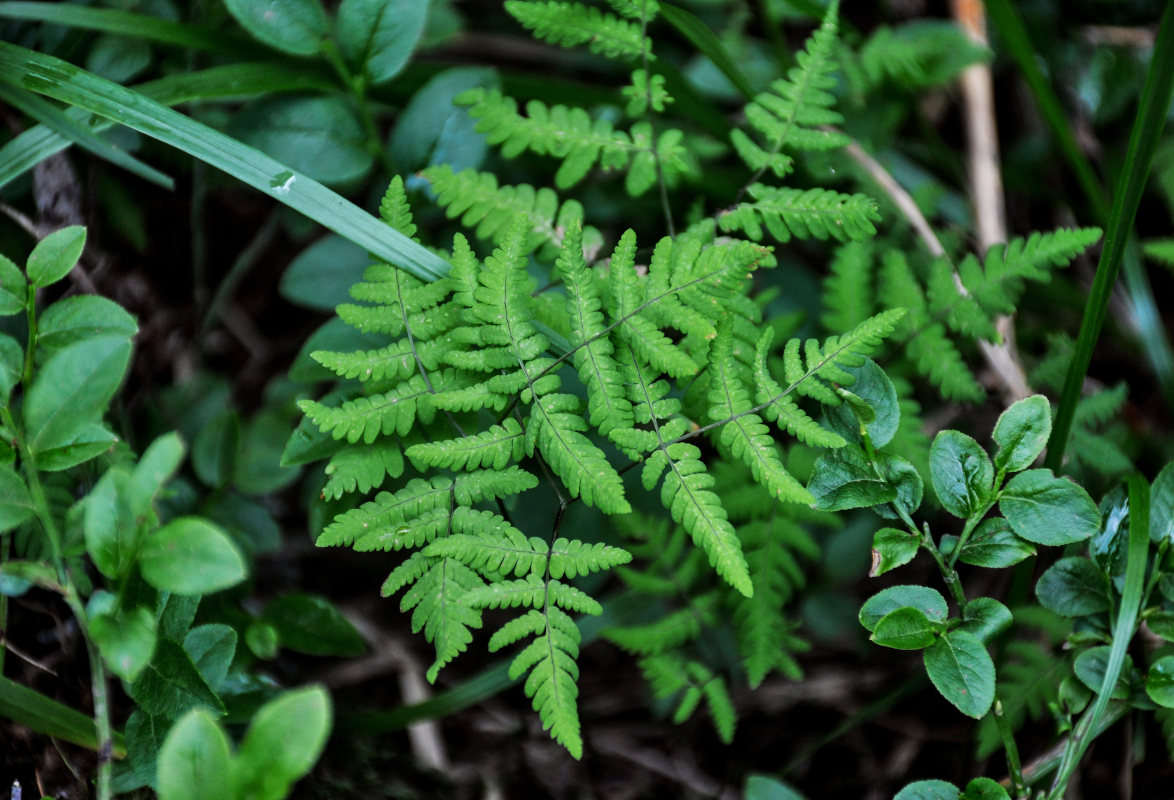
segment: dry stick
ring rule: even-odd
[[[991,69],[988,63],[978,63],[965,68],[960,79],[967,132],[970,182],[979,244],[982,252],[1007,240],[1004,200],[1000,166]],[[1001,314],[995,321],[995,327],[1003,340],[997,345],[980,340],[979,345],[986,360],[1003,382],[1006,399],[1013,402],[1032,394],[1016,350],[1013,317]],[[973,41],[985,48],[989,46],[986,33],[985,12],[982,0],[954,0],[952,4],[954,17]]]

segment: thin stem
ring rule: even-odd
[[[26,312],[28,333],[27,343],[21,381],[22,385],[29,386],[32,382],[34,363],[34,356],[37,338],[36,293],[36,288],[30,283],[27,288]],[[15,434],[15,426],[11,426]]]
[[[970,515],[966,522],[957,542],[950,556],[948,564],[952,567],[956,564],[962,549],[966,543],[973,531],[997,501],[998,497],[996,494],[981,510]]]
[[[383,147],[378,129],[368,103],[366,76],[352,74],[333,40],[327,38],[322,44],[322,51],[327,60],[351,95],[357,109],[360,121],[367,139],[366,144],[367,148],[388,174],[394,175],[396,171],[390,157]]]
[[[111,785],[112,769],[113,737],[110,721],[107,676],[99,650],[89,633],[84,609],[71,580],[67,575],[64,584],[66,589],[65,598],[77,620],[86,644],[87,654],[90,664],[94,718],[98,742],[97,800],[110,800],[113,796]]]
[[[910,532],[919,537],[922,548],[926,550],[937,565],[945,583],[957,605],[960,612],[964,611],[968,602],[957,571],[944,558],[934,542],[927,525],[923,530],[919,530],[907,512],[895,503],[889,503],[890,506],[905,524]]]
[[[1027,788],[1023,776],[1019,753],[1013,732],[1005,714],[1001,701],[996,700],[993,709],[993,716],[1004,746],[1014,800],[1019,800],[1027,797]]]

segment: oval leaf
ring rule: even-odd
[[[985,777],[979,777],[970,781],[959,800],[1011,800],[1008,792],[995,780]]]
[[[1049,469],[1033,469],[1015,476],[1003,490],[998,507],[1018,536],[1038,544],[1057,546],[1085,540],[1100,530],[1100,514],[1095,504],[1084,489],[1065,478],[1056,478]]]
[[[225,0],[225,5],[233,16],[255,39],[273,48],[295,55],[311,55],[317,52],[329,29],[329,22],[326,14],[318,0],[283,0],[279,3],[268,0]]]
[[[97,295],[79,295],[61,299],[47,307],[38,321],[37,345],[47,353],[58,350],[76,341],[105,335],[131,338],[139,331],[135,318],[115,302]]]
[[[1078,617],[1110,610],[1110,589],[1108,577],[1089,560],[1079,557],[1067,557],[1053,564],[1041,577],[1037,584],[1036,595],[1042,605],[1058,614],[1067,617]]]
[[[1091,648],[1080,653],[1074,661],[1073,670],[1077,678],[1094,693],[1099,694],[1105,681],[1108,665],[1112,650],[1111,646],[1105,645]],[[1111,699],[1123,700],[1129,697],[1129,677],[1133,670],[1132,656],[1126,655],[1119,675],[1110,695]]]
[[[971,633],[957,628],[941,638],[924,652],[924,664],[931,681],[943,696],[965,715],[978,719],[985,715],[993,703],[995,688],[995,670],[992,660],[980,640]]]
[[[84,248],[86,236],[86,228],[76,225],[63,228],[50,234],[38,242],[28,259],[26,269],[28,279],[35,287],[42,288],[57,282],[67,275],[76,264]]]
[[[1015,535],[1009,523],[1004,518],[992,518],[983,521],[973,532],[959,554],[959,558],[963,563],[990,568],[1004,568],[1012,566],[1037,553],[1034,546]]]
[[[323,311],[333,311],[336,306],[350,301],[349,287],[360,281],[371,259],[363,249],[337,235],[328,235],[303,250],[290,264],[282,276],[279,286],[280,294],[291,302],[306,308]]]
[[[150,661],[156,645],[156,625],[154,615],[144,607],[125,609],[115,608],[115,600],[113,596],[103,592],[94,595],[87,607],[89,631],[101,653],[102,659],[114,674],[126,681],[135,681]]]
[[[27,290],[27,281],[23,273],[16,264],[0,254],[0,316],[6,316],[23,313],[25,309],[28,295]]]
[[[891,612],[878,621],[871,637],[872,641],[882,646],[904,650],[917,650],[926,648],[933,644],[937,633],[943,629],[944,622],[931,620],[924,612],[917,608],[906,606]]]
[[[227,736],[208,713],[201,709],[194,709],[178,721],[168,734],[159,753],[157,765],[157,787],[159,800],[204,800],[233,797],[230,780],[231,752]]]
[[[101,415],[122,380],[130,358],[132,344],[124,337],[104,336],[74,343],[51,356],[38,372],[27,394],[24,409],[26,440],[30,449],[35,453],[66,445],[84,428]]]
[[[291,785],[310,770],[321,754],[331,725],[331,706],[329,697],[323,688],[312,687],[283,694],[257,711],[241,745],[233,766],[233,786],[236,797],[247,797],[256,800],[279,800],[287,795]]]
[[[1159,705],[1168,708],[1174,708],[1174,654],[1159,659],[1152,664],[1147,675],[1145,689],[1149,698]]]
[[[963,614],[963,622],[960,628],[975,635],[983,644],[987,644],[1002,632],[1010,628],[1013,618],[1011,611],[1002,603],[992,598],[986,597],[980,597],[972,600],[967,604]]]
[[[207,594],[230,587],[242,581],[246,575],[244,560],[237,547],[220,528],[201,518],[184,517],[172,521],[149,537],[141,550],[139,561],[144,580],[157,589],[183,595]]]
[[[985,504],[992,488],[994,477],[994,469],[985,451],[973,438],[954,430],[945,430],[938,434],[931,447],[930,460],[931,481],[943,507],[956,517],[967,518]]]
[[[913,585],[902,585],[888,588],[875,595],[863,604],[859,613],[859,621],[870,633],[875,632],[877,623],[891,612],[904,607],[911,607],[925,614],[933,622],[944,623],[948,616],[947,602],[940,592],[928,587]]]
[[[952,784],[942,780],[924,780],[907,785],[895,796],[893,800],[958,800],[960,792],[958,788]]]
[[[999,471],[1018,472],[1028,468],[1044,449],[1050,436],[1052,423],[1050,405],[1045,396],[1035,395],[1016,402],[999,417],[992,435],[993,440],[999,445],[994,464]]]
[[[905,531],[887,527],[879,530],[874,534],[872,554],[872,566],[869,573],[870,577],[875,577],[895,568],[908,563],[914,558],[919,546],[919,541],[917,537]]]
[[[346,58],[361,68],[373,85],[389,80],[402,70],[421,36],[428,11],[428,3],[421,0],[343,0],[338,9],[336,27],[339,46]]]

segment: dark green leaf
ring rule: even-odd
[[[877,644],[895,649],[908,650],[923,649],[933,644],[937,634],[944,629],[944,622],[930,619],[924,612],[917,608],[906,606],[894,610],[886,615],[877,622],[871,638]]]
[[[59,229],[40,240],[34,248],[27,261],[26,272],[29,281],[38,288],[49,286],[65,277],[77,262],[84,248],[87,230],[82,226],[75,225]]]
[[[955,516],[965,519],[985,505],[992,489],[994,477],[994,469],[985,451],[973,438],[954,430],[943,430],[935,437],[930,454],[930,470],[932,483],[944,509]]]
[[[159,621],[159,635],[178,643],[182,642],[193,622],[201,600],[200,596],[189,596],[167,593],[160,593],[157,614]]]
[[[874,534],[872,554],[872,565],[869,573],[870,577],[876,577],[890,570],[908,563],[915,557],[919,546],[919,538],[905,531],[887,527],[879,530]]]
[[[246,574],[245,563],[238,549],[221,529],[206,520],[195,517],[184,517],[172,521],[149,536],[141,548],[139,562],[143,578],[156,589],[181,594],[207,594],[230,587],[244,580]]]
[[[900,585],[883,590],[866,601],[860,609],[859,618],[861,623],[870,633],[874,632],[879,621],[893,611],[905,607],[911,607],[926,615],[933,622],[944,623],[948,616],[948,608],[945,598],[937,591],[928,587],[913,585]]]
[[[999,448],[995,456],[995,466],[999,471],[1016,472],[1028,469],[1046,446],[1052,427],[1051,408],[1047,398],[1041,395],[1035,395],[1016,402],[1003,412],[996,424],[992,436]]]
[[[23,367],[24,351],[20,344],[14,339],[6,334],[0,333],[0,406],[6,406],[11,391],[21,379]]]
[[[939,780],[923,780],[907,785],[895,796],[893,800],[958,800],[961,791],[955,786],[947,782]]]
[[[320,239],[300,253],[286,269],[279,284],[279,290],[283,297],[297,305],[314,310],[331,311],[338,305],[350,301],[349,287],[360,281],[371,260],[364,250],[351,242],[337,235],[329,235]]]
[[[178,433],[170,433],[159,437],[150,444],[131,473],[131,504],[137,514],[141,514],[148,508],[155,497],[180,466],[184,455],[184,445]]]
[[[0,254],[0,316],[6,316],[24,313],[27,301],[27,281],[23,273],[16,264]]]
[[[896,496],[892,502],[910,516],[919,508],[923,498],[924,484],[920,474],[912,463],[902,457],[883,452],[876,454],[877,466],[882,473],[885,481],[895,490]],[[899,516],[887,506],[879,505],[873,509],[883,517],[893,519]]]
[[[428,10],[428,3],[417,0],[343,0],[337,10],[336,33],[341,51],[347,59],[361,68],[373,85],[388,81],[402,70],[421,36]]]
[[[1091,648],[1080,653],[1075,660],[1073,669],[1077,678],[1094,693],[1099,693],[1104,682],[1112,648],[1106,645]],[[1129,698],[1129,676],[1133,668],[1132,658],[1126,654],[1121,671],[1110,695],[1111,699],[1123,700]]]
[[[465,108],[453,105],[453,99],[466,90],[477,87],[498,88],[497,72],[487,68],[461,67],[446,70],[438,74],[416,92],[398,117],[389,144],[391,157],[399,169],[406,173],[432,164],[447,163],[456,174],[464,169],[480,167],[487,149],[484,135],[475,131],[476,124]]]
[[[1086,686],[1073,676],[1067,676],[1062,680],[1059,688],[1058,697],[1062,711],[1069,714],[1081,714],[1087,706],[1093,695]]]
[[[1150,535],[1153,540],[1159,542],[1164,540],[1174,543],[1174,461],[1163,468],[1153,482],[1151,495],[1150,518]]]
[[[151,57],[150,46],[143,40],[109,34],[98,36],[91,47],[86,60],[87,69],[100,76],[117,83],[127,84],[150,65]]]
[[[287,649],[312,655],[354,656],[363,653],[366,649],[362,639],[353,626],[326,599],[304,594],[292,593],[278,597],[266,607],[262,620],[272,626],[277,632],[281,646]]]
[[[998,506],[1018,536],[1038,544],[1057,546],[1085,540],[1100,530],[1100,515],[1095,505],[1085,490],[1068,479],[1054,477],[1050,469],[1035,469],[1021,473],[1013,478],[1003,490]]]
[[[1166,708],[1174,708],[1174,655],[1161,657],[1151,665],[1147,675],[1145,687],[1147,695],[1157,704]]]
[[[35,515],[35,510],[23,479],[13,470],[8,466],[0,465],[0,532],[10,531]]]
[[[787,784],[773,777],[765,775],[749,775],[744,786],[744,800],[805,800],[804,796]]]
[[[130,359],[131,345],[124,337],[104,336],[78,342],[57,352],[40,368],[25,398],[24,413],[26,440],[31,451],[37,453],[70,444],[80,431],[102,414],[122,379]]]
[[[232,791],[232,760],[229,741],[225,733],[208,713],[201,709],[193,709],[175,724],[169,732],[159,753],[157,772],[158,800],[208,800],[216,798],[244,797]]]
[[[817,460],[808,489],[816,499],[815,507],[827,511],[839,511],[873,506],[895,500],[897,496],[897,490],[879,478],[861,451],[849,446],[823,454]]]
[[[0,718],[12,721],[33,731],[94,750],[98,750],[98,736],[92,718],[40,693],[25,687],[6,678],[0,677]],[[125,752],[120,737],[115,736],[114,753],[117,757]]]
[[[984,645],[988,644],[996,637],[1011,626],[1013,619],[1012,613],[1004,604],[990,597],[979,597],[968,602],[963,613],[963,622],[959,629],[973,633]]]
[[[205,508],[205,515],[220,524],[247,555],[252,556],[276,551],[281,546],[281,529],[265,505],[232,492],[222,494]]]
[[[111,672],[126,681],[134,682],[151,660],[156,644],[156,624],[154,616],[144,607],[119,608],[116,596],[100,590],[92,596],[87,604],[86,613],[89,631]]]
[[[225,624],[207,624],[191,629],[184,638],[183,648],[189,655],[198,670],[210,687],[217,690],[224,680],[235,654],[237,642],[237,635],[234,629]]]
[[[224,0],[226,7],[242,26],[257,40],[273,48],[295,55],[312,55],[318,52],[322,41],[329,32],[329,19],[318,0],[283,0],[277,3],[266,0]]]
[[[851,441],[860,441],[859,427],[863,423],[874,446],[880,448],[890,443],[896,434],[900,419],[900,409],[895,388],[886,373],[870,359],[865,359],[859,367],[844,367],[844,370],[855,377],[855,381],[839,392],[846,402],[840,406],[829,408],[826,413],[833,429]]]
[[[192,708],[202,706],[222,714],[224,710],[223,704],[196,668],[188,654],[179,644],[167,639],[159,639],[152,661],[137,680],[128,686],[128,693],[141,709],[150,714],[170,718],[175,718]]]
[[[86,425],[66,441],[58,445],[42,451],[38,456],[37,465],[42,471],[49,472],[65,470],[94,458],[108,451],[118,441],[118,437],[105,426],[95,422]]]
[[[115,302],[96,295],[77,295],[59,300],[48,307],[38,319],[37,345],[49,354],[81,339],[103,336],[119,336],[129,339],[139,331],[135,318]]]
[[[1012,566],[1037,553],[1034,546],[1015,535],[1010,525],[1005,519],[996,517],[985,520],[974,530],[959,554],[959,558],[963,563],[990,568],[1004,568]]]
[[[147,785],[155,785],[156,777],[156,766],[158,755],[170,726],[170,720],[150,715],[140,709],[136,709],[132,712],[125,725],[125,733],[127,752],[127,761],[137,777]]]
[[[985,715],[993,703],[995,690],[995,670],[993,662],[980,640],[971,633],[964,630],[952,630],[924,652],[924,662],[929,677],[941,694],[965,715],[978,719]]]
[[[248,495],[261,495],[273,493],[289,485],[298,478],[301,470],[280,466],[280,458],[289,433],[289,423],[284,415],[272,410],[262,410],[251,418],[243,430],[240,450],[234,465],[232,485],[239,491]]]
[[[1174,642],[1174,612],[1164,611],[1159,611],[1148,615],[1145,619],[1146,624],[1150,631],[1156,635],[1169,642]]]
[[[1089,560],[1079,557],[1067,557],[1053,564],[1040,578],[1036,587],[1036,594],[1042,605],[1058,614],[1068,617],[1075,617],[1107,611],[1110,607],[1109,582],[1106,576]]]
[[[218,488],[227,485],[233,476],[236,462],[241,450],[241,431],[239,418],[235,411],[229,409],[222,412],[200,430],[193,443],[191,458],[192,466],[198,478],[209,487]]]
[[[289,787],[311,769],[321,753],[331,726],[331,706],[329,697],[323,688],[311,687],[286,693],[263,706],[254,716],[233,764],[233,783],[237,797],[247,797],[253,800],[280,800],[288,795]]]
[[[339,95],[285,97],[271,96],[247,106],[234,116],[228,131],[243,143],[266,153],[295,171],[327,184],[352,181],[363,176],[373,165],[373,155],[366,149],[363,129],[350,105]],[[292,181],[294,177],[291,171],[286,177]]]

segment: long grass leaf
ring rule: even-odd
[[[1168,4],[1163,16],[1135,123],[1132,130],[1125,161],[1125,170],[1118,181],[1106,237],[1074,352],[1066,377],[1048,449],[1046,465],[1056,471],[1061,465],[1078,401],[1093,351],[1104,324],[1111,292],[1118,275],[1140,201],[1174,90],[1174,4]]]
[[[84,714],[57,701],[5,678],[0,678],[0,716],[36,732],[40,733],[94,750],[98,749],[98,737],[93,719]],[[114,741],[114,756],[125,757],[125,748],[121,735],[116,735]]]
[[[234,177],[298,211],[377,256],[425,280],[433,280],[449,271],[447,262],[391,228],[321,184],[293,170],[265,154],[138,93],[97,76],[62,60],[0,41],[0,79],[113,120],[174,147]]]

